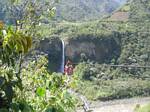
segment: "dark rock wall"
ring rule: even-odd
[[[61,64],[62,47],[62,44],[60,39],[58,38],[54,38],[52,39],[45,39],[40,41],[38,49],[40,52],[40,53],[45,54],[48,56],[49,64],[48,63],[48,68],[52,71],[57,71],[59,68]]]
[[[117,60],[120,55],[121,49],[121,48],[116,39],[108,36],[108,37],[97,38],[89,37],[79,38],[63,40],[65,41],[65,58],[67,62],[68,58],[70,60],[74,62],[72,63],[77,63],[81,61],[85,61],[89,60],[94,61],[100,63],[109,63],[113,60],[111,59]],[[49,62],[49,66],[48,66],[51,71],[58,71],[59,67],[60,69],[62,54],[62,44],[60,39],[58,38],[55,38],[51,39],[45,39],[40,41],[37,49],[40,54],[46,54],[48,57]]]
[[[115,60],[119,57],[121,48],[118,44],[115,39],[110,37],[98,38],[93,39],[91,36],[91,38],[87,37],[89,38],[79,39],[67,40],[65,50],[66,58],[72,60],[76,62],[79,62],[80,60],[84,60],[83,58],[95,61],[101,63],[110,63],[112,59],[116,59]]]

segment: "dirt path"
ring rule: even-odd
[[[140,104],[141,106],[146,104],[150,103],[150,97],[145,97],[147,98],[132,98],[130,99],[116,100],[104,102],[93,102],[90,106],[91,108],[89,109],[94,110],[91,112],[134,112],[134,109],[137,104]],[[79,110],[76,112],[84,112],[83,110]]]

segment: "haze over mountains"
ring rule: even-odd
[[[57,20],[75,21],[85,21],[90,20],[97,19],[101,18],[110,14],[117,9],[127,1],[128,0],[60,0],[56,7],[57,7],[57,14],[56,16]]]
[[[56,15],[55,19],[61,21],[69,21],[73,22],[78,21],[85,21],[99,19],[104,17],[110,14],[116,10],[124,4],[125,4],[127,0],[59,0],[59,1],[56,5],[57,10],[56,11]],[[0,10],[1,8],[0,15],[0,19],[3,20],[7,18],[5,12],[7,12],[7,8],[5,8],[5,4],[7,4],[8,0],[5,1],[1,0],[0,1]]]

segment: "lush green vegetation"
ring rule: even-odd
[[[50,73],[47,68],[48,63],[47,61],[47,57],[41,56],[36,60],[28,60],[25,58],[29,52],[32,46],[33,42],[37,36],[37,32],[36,27],[40,21],[40,17],[36,15],[35,11],[36,12],[40,6],[38,8],[38,2],[34,3],[27,0],[17,3],[14,0],[11,8],[12,10],[11,15],[16,17],[15,22],[17,23],[13,27],[9,27],[1,21],[0,24],[0,112],[57,112],[62,112],[71,111],[75,109],[75,99],[68,91],[69,88],[73,88],[77,85],[73,76],[68,83],[68,77],[61,75],[63,74]],[[14,14],[15,13],[14,8],[18,7],[19,10],[23,4],[25,7],[24,11],[25,15],[28,11],[28,14],[20,17]],[[53,10],[47,13],[53,14]],[[23,3],[26,2],[27,4]],[[45,16],[45,14],[42,15]]]
[[[120,0],[122,1],[116,0],[91,0],[93,1],[89,0],[60,0],[58,4],[56,5],[57,11],[56,15],[57,17],[56,19],[58,20],[73,21],[71,22],[76,21],[88,21],[90,20],[102,18],[110,14],[123,4],[127,0]]]
[[[76,0],[78,1],[70,0],[56,0],[59,1],[58,3],[54,2],[56,9],[57,9],[55,17],[53,20],[62,21],[87,21],[92,19],[97,19],[101,18],[110,14],[123,4],[124,4],[126,0],[118,1],[120,0],[92,0],[94,1],[88,0]],[[10,6],[9,1],[12,1],[10,0],[4,0],[6,1],[1,0],[0,3],[0,7],[1,11],[0,14],[0,19],[6,20],[4,21],[8,23],[14,22],[12,21],[12,17],[8,16],[7,15],[7,14],[9,10],[7,7],[9,4]],[[49,19],[45,18],[41,18],[43,22],[47,23],[50,22]],[[18,10],[17,8],[13,8],[16,9],[13,11],[19,11],[19,12],[24,10],[25,9]],[[41,1],[40,4],[42,4],[44,6],[44,2],[48,0],[44,0],[43,3]],[[48,7],[40,7],[42,8],[40,9],[44,8],[44,9]],[[20,12],[19,16],[21,17],[22,15]],[[36,7],[35,7],[33,8],[38,8]],[[20,0],[19,1],[20,3]]]
[[[127,73],[127,72],[123,70],[128,68],[115,68],[109,67],[105,65],[102,65],[90,63],[82,63],[77,66],[76,71],[78,73],[80,73],[80,78],[82,83],[78,86],[78,91],[85,95],[85,96],[91,100],[108,100],[115,99],[128,98],[138,96],[149,96],[150,94],[149,90],[150,88],[150,79],[149,74],[147,77],[147,74],[142,74],[136,75],[131,73]]]
[[[80,23],[80,22],[76,23],[66,22],[58,24],[53,23],[48,26],[42,26],[45,27],[52,27],[51,32],[48,34],[62,36],[60,37],[77,40],[84,38],[90,41],[91,38],[95,39],[100,39],[104,37],[110,37],[115,39],[121,48],[121,52],[119,58],[113,60],[108,64],[119,64],[123,65],[142,66],[149,66],[150,62],[150,43],[150,36],[149,31],[150,27],[150,22],[148,21],[149,13],[147,10],[149,9],[149,0],[143,1],[136,0],[127,4],[120,10],[125,11],[130,13],[128,21],[113,21],[109,18],[103,19],[103,20]],[[90,59],[89,62],[79,64],[76,69],[79,74],[80,72],[80,78],[83,83],[79,86],[78,91],[84,94],[90,99],[100,99],[104,100],[111,99],[131,97],[138,96],[149,96],[150,85],[149,81],[150,77],[150,72],[149,68],[125,67],[121,68],[114,67],[110,67],[98,64]],[[96,95],[93,93],[97,93]]]
[[[137,107],[135,109],[136,112],[150,112],[150,104],[146,105],[142,107],[140,107],[140,105]]]
[[[150,33],[149,35],[150,24],[147,20],[148,14],[146,15],[144,11],[148,9],[148,1],[142,3],[137,1],[133,1],[133,3],[128,2],[121,10],[131,13],[128,21],[113,21],[112,22],[110,18],[106,18],[102,20],[93,21],[89,22],[85,22],[81,23],[81,22],[74,23],[70,22],[52,23],[48,25],[42,24],[43,29],[47,29],[51,28],[51,30],[41,30],[41,34],[45,36],[42,37],[48,37],[45,34],[51,35],[67,39],[72,40],[70,39],[78,41],[82,39],[91,40],[91,38],[95,39],[99,39],[107,37],[114,38],[120,47],[121,51],[120,56],[111,60],[110,64],[132,65],[133,66],[149,66],[150,62],[150,45],[149,47],[150,39]],[[138,96],[148,96],[150,88],[149,89],[150,70],[147,68],[124,68],[110,67],[98,64],[90,59],[89,62],[79,64],[76,68],[77,72],[81,77],[80,78],[83,83],[78,87],[78,91],[86,95],[90,99],[97,99],[106,100],[111,99],[131,97]],[[135,10],[141,11],[137,14],[144,14],[145,16],[140,15],[136,16],[140,19],[134,19],[137,13],[136,14]],[[143,9],[136,7],[140,5],[142,7],[146,5]],[[96,95],[92,93],[97,93]]]
[[[112,21],[109,17],[101,20],[80,23],[82,22],[73,23],[71,22],[49,23],[55,13],[54,4],[48,4],[48,1],[40,2],[41,1],[34,2],[29,0],[17,1],[12,0],[10,5],[7,1],[0,3],[0,9],[3,4],[8,4],[1,9],[9,12],[7,14],[2,12],[2,19],[9,21],[8,23],[14,25],[10,28],[2,22],[0,22],[0,112],[38,112],[67,112],[74,111],[75,108],[76,98],[69,93],[68,89],[72,88],[81,93],[91,100],[106,100],[132,97],[139,96],[150,96],[150,68],[128,67],[115,67],[107,66],[105,63],[113,65],[116,64],[122,65],[143,66],[150,66],[150,37],[149,28],[150,30],[149,13],[150,4],[149,0],[134,0],[130,5],[130,1],[119,11],[129,12],[130,14],[128,21]],[[79,63],[75,68],[75,73],[68,83],[68,77],[61,74],[53,73],[48,70],[48,58],[50,62],[57,62],[56,57],[49,58],[49,57],[41,55],[35,59],[29,59],[26,57],[33,55],[34,48],[38,47],[37,43],[46,38],[50,40],[63,38],[65,39],[78,41],[80,39],[85,39],[89,41],[92,39],[96,39],[100,40],[107,37],[115,40],[120,50],[119,56],[113,57],[110,61],[107,60],[102,63],[98,63],[93,60],[86,59]],[[78,16],[78,20],[88,13],[86,12]],[[65,8],[63,13],[67,13]],[[137,112],[143,112],[141,109]],[[7,34],[4,34],[4,29]],[[64,19],[62,13],[61,17]],[[65,17],[71,16],[69,14]],[[53,48],[51,51],[55,52]],[[74,18],[70,19],[74,21]],[[78,77],[80,81],[78,83]]]

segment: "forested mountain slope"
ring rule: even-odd
[[[150,61],[149,47],[150,39],[150,35],[149,33],[150,29],[149,25],[150,23],[148,20],[150,14],[149,13],[149,6],[150,2],[149,0],[145,0],[145,2],[140,0],[133,0],[132,2],[129,0],[127,4],[118,10],[119,12],[123,12],[128,13],[127,17],[129,17],[123,21],[112,21],[110,17],[103,19],[95,21],[87,22],[88,23],[83,22],[77,23],[58,24],[54,25],[55,27],[56,28],[51,27],[51,31],[49,35],[57,35],[61,37],[62,38],[67,38],[74,41],[80,42],[81,40],[85,40],[90,42],[93,39],[99,39],[103,38],[108,37],[115,39],[120,47],[119,49],[121,49],[118,58],[112,58],[113,62],[116,64],[142,65],[141,66],[149,65]],[[142,74],[140,70],[139,69],[140,73],[136,72],[130,74]],[[111,59],[109,60],[105,59],[107,60],[104,62],[110,63]],[[104,46],[106,47],[105,49],[109,46]]]
[[[61,20],[74,21],[89,20],[94,19],[98,19],[103,17],[109,14],[110,14],[119,7],[127,1],[125,0],[60,0],[58,4],[57,5],[57,19]]]
[[[63,21],[61,20],[70,21],[82,21],[94,19],[99,19],[110,14],[117,9],[127,1],[125,0],[59,0],[57,4],[56,2],[56,15],[55,20]],[[5,7],[8,5],[9,5],[8,2],[10,0],[4,0],[6,1],[0,0],[0,19],[4,20],[5,18],[5,21],[10,19],[6,13],[8,10],[9,9]]]

